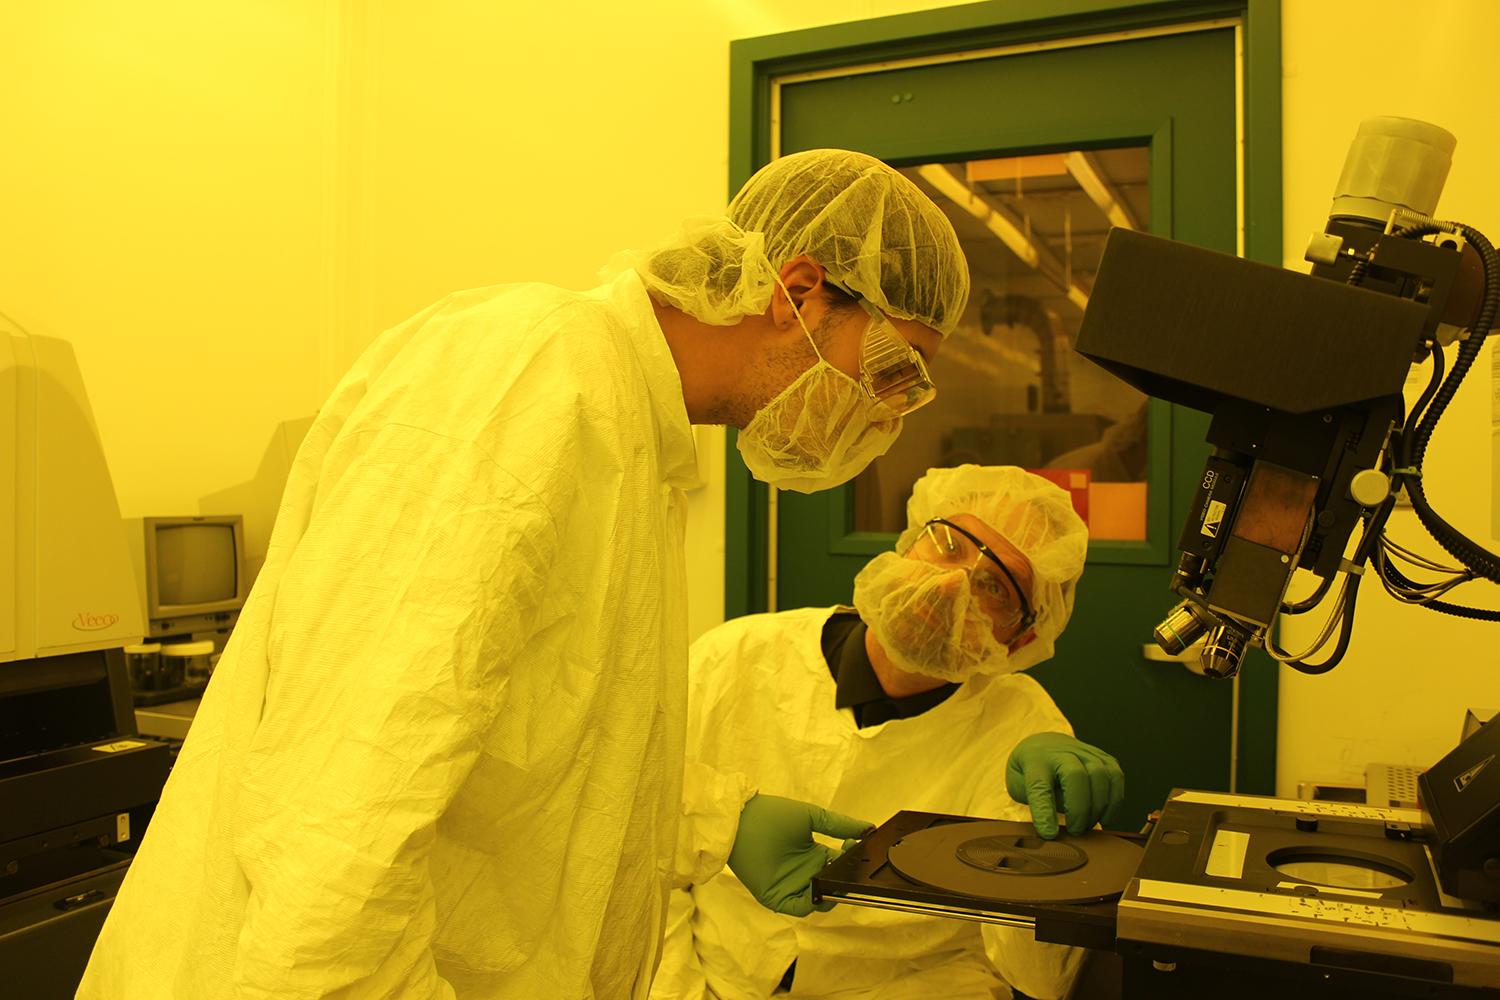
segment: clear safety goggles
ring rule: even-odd
[[[925,523],[922,533],[913,547],[917,555],[931,562],[951,564],[967,570],[971,583],[971,589],[982,610],[1001,627],[1027,629],[1035,622],[1036,616],[1013,574],[991,549],[968,531],[942,518],[935,518]],[[1000,571],[998,577],[990,568],[989,563]]]
[[[905,340],[885,316],[864,299],[859,299],[870,317],[864,334],[861,352],[860,384],[873,401],[870,413],[871,421],[888,420],[903,416],[932,401],[936,394],[936,389],[920,353]]]

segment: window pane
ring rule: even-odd
[[[1134,147],[915,166],[902,169],[950,216],[971,268],[972,294],[962,321],[929,369],[938,388],[937,399],[908,417],[899,441],[854,482],[855,531],[899,532],[905,528],[905,505],[915,481],[929,469],[971,463],[1017,465],[1046,475],[1071,492],[1095,539],[1146,539],[1146,486],[1147,398],[1072,350],[1110,225],[1149,228],[1148,149]]]

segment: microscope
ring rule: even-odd
[[[1145,393],[1212,414],[1207,440],[1213,447],[1177,545],[1181,555],[1170,589],[1182,599],[1154,632],[1158,645],[1174,656],[1206,636],[1200,662],[1207,677],[1233,678],[1248,647],[1258,646],[1296,669],[1317,674],[1336,666],[1347,648],[1359,585],[1368,563],[1397,598],[1466,617],[1500,620],[1500,614],[1441,601],[1450,587],[1480,577],[1500,583],[1500,559],[1451,527],[1429,504],[1420,474],[1431,432],[1478,353],[1495,315],[1500,262],[1486,237],[1467,225],[1432,219],[1457,140],[1442,128],[1403,118],[1375,118],[1362,122],[1339,179],[1327,227],[1309,242],[1310,276],[1126,230],[1111,230],[1076,349]],[[1416,583],[1393,563],[1408,553],[1383,538],[1385,521],[1403,492],[1426,527],[1458,564],[1436,583]],[[1271,630],[1280,615],[1306,614],[1324,601],[1340,573],[1344,576],[1327,625],[1310,649],[1292,656],[1276,647]],[[1411,366],[1432,357],[1433,380],[1416,401],[1401,395]],[[1300,567],[1320,581],[1307,598],[1288,600],[1288,587]],[[1322,662],[1309,662],[1338,632],[1337,645]],[[1455,357],[1445,376],[1446,350],[1457,342]]]
[[[1405,118],[1372,118],[1362,123],[1348,154],[1325,230],[1312,236],[1306,251],[1312,274],[1303,274],[1119,228],[1110,232],[1076,350],[1145,393],[1211,414],[1208,456],[1177,545],[1181,555],[1169,589],[1181,600],[1153,632],[1158,645],[1174,656],[1204,638],[1200,662],[1207,677],[1232,678],[1252,645],[1300,672],[1322,673],[1336,666],[1347,650],[1361,580],[1371,574],[1398,600],[1470,619],[1500,621],[1500,613],[1444,601],[1453,587],[1481,578],[1500,583],[1500,558],[1456,530],[1433,508],[1422,481],[1423,458],[1435,426],[1480,352],[1500,302],[1500,259],[1485,236],[1470,226],[1433,218],[1457,140],[1442,128]],[[1422,821],[1444,890],[1457,898],[1500,906],[1500,720],[1490,721],[1420,777]],[[1401,495],[1452,560],[1448,567],[1404,549],[1384,536],[1385,523]],[[1325,627],[1307,650],[1292,654],[1278,648],[1271,631],[1279,616],[1305,614],[1321,604],[1342,576]],[[1411,366],[1431,359],[1431,380],[1413,401],[1402,396]],[[1288,587],[1299,568],[1319,581],[1310,596],[1289,600]],[[1439,577],[1426,583],[1410,579],[1397,562]],[[1337,635],[1335,647],[1320,662],[1311,661]]]

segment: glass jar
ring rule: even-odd
[[[164,668],[170,672],[173,682],[170,686],[190,686],[206,684],[212,672],[210,659],[214,652],[214,643],[210,640],[182,643],[162,647],[161,654]]]
[[[128,645],[123,648],[129,675],[133,689],[137,691],[149,691],[156,690],[161,672],[161,643],[156,643]]]

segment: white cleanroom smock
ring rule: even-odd
[[[732,764],[766,793],[819,802],[837,811],[882,822],[903,809],[1029,822],[1029,807],[1008,797],[1004,777],[1008,756],[1021,739],[1041,731],[1072,733],[1070,725],[1038,683],[1023,673],[973,677],[940,704],[916,716],[859,729],[850,708],[835,708],[837,689],[820,645],[824,625],[839,608],[812,608],[734,619],[698,638],[690,652],[688,755],[711,766]],[[1083,949],[1036,942],[1029,931],[843,904],[797,921],[762,909],[728,869],[704,884],[673,893],[669,935],[652,999],[700,998],[705,985],[721,1000],[769,997],[795,958],[792,996],[880,1000],[991,1000],[1009,984],[1034,998],[1062,997],[1081,965]]]
[[[686,632],[682,489],[695,483],[694,447],[677,371],[640,280],[631,272],[587,294],[538,285],[499,286],[455,294],[380,337],[343,380],[311,428],[291,471],[264,569],[247,603],[90,962],[78,996],[87,1000],[644,997],[659,949],[669,886],[711,876],[728,854],[748,785],[683,762]]]

